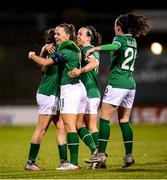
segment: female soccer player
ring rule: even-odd
[[[77,35],[77,42],[78,44],[81,48],[81,68],[79,69],[75,69],[68,74],[72,77],[75,77],[81,75],[81,80],[85,86],[86,87],[87,95],[86,108],[84,118],[83,120],[77,122],[77,125],[78,133],[80,137],[85,143],[89,145],[89,141],[88,137],[89,131],[90,131],[97,148],[98,142],[98,127],[97,129],[98,110],[101,96],[98,82],[98,78],[99,56],[99,52],[92,52],[88,59],[85,54],[87,50],[91,49],[93,47],[101,44],[101,36],[93,26],[86,26],[80,28]],[[100,163],[95,163],[92,167],[92,168],[96,168],[94,167],[101,164]],[[94,148],[91,149],[92,153],[92,154],[96,152]]]
[[[135,38],[146,35],[150,31],[150,26],[146,18],[142,16],[133,13],[121,14],[116,20],[114,29],[116,35],[114,38],[112,44],[104,45],[93,48],[87,51],[87,55],[95,51],[103,51],[101,50],[111,51],[112,55],[111,60],[112,60],[112,64],[110,69],[110,73],[108,79],[108,84],[105,91],[102,102],[100,122],[99,135],[98,153],[93,157],[87,161],[88,163],[97,162],[106,162],[106,157],[105,153],[107,144],[110,134],[110,123],[116,110],[118,110],[118,117],[119,123],[122,133],[125,150],[124,162],[122,167],[124,168],[130,166],[135,162],[132,154],[133,138],[133,132],[129,120],[135,96],[135,92],[136,86],[134,76],[133,76],[135,60],[137,56],[137,44]]]
[[[62,119],[60,118],[59,111],[59,81],[58,66],[55,64],[51,66],[44,68],[42,66],[42,70],[43,76],[37,91],[37,95],[36,96],[39,109],[39,113],[38,122],[37,126],[33,134],[30,147],[29,153],[28,160],[25,165],[25,169],[34,171],[41,170],[41,167],[35,163],[40,147],[41,142],[44,135],[46,132],[52,120],[55,125],[57,130],[56,131],[56,137],[58,146],[60,161],[60,165],[61,165],[67,162],[67,150],[66,137],[66,133]],[[46,50],[47,44],[53,44],[55,43],[54,36],[54,28],[47,30],[44,34],[45,41],[46,45],[42,48],[40,56],[43,57],[50,56]]]

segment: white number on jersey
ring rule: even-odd
[[[127,70],[134,71],[134,65],[136,57],[137,52],[136,49],[134,49],[130,47],[126,49],[125,54],[125,58],[126,58],[124,62],[122,64],[121,68]],[[130,65],[132,66],[130,66],[127,64],[131,61],[133,60],[132,64]],[[130,53],[130,57],[129,55]]]

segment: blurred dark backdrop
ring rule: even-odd
[[[38,52],[43,44],[43,32],[47,29],[55,26],[62,22],[73,23],[76,27],[76,31],[80,26],[89,25],[94,25],[102,35],[103,40],[103,44],[112,42],[114,35],[114,30],[113,30],[115,18],[123,13],[132,12],[139,12],[147,15],[150,19],[153,26],[151,33],[148,36],[138,39],[138,43],[139,55],[136,62],[136,70],[135,74],[137,85],[136,104],[167,104],[167,56],[166,52],[167,12],[167,8],[165,8],[164,2],[152,3],[148,6],[145,5],[144,1],[133,1],[113,2],[105,1],[101,2],[91,1],[52,1],[30,0],[25,2],[15,1],[10,2],[6,1],[0,8],[0,91],[0,105],[32,105],[36,104],[35,96],[38,85],[41,79],[41,72],[39,66],[27,59],[28,52],[31,50]],[[100,54],[102,58],[99,71],[99,80],[102,93],[103,93],[110,65],[109,54],[104,52]],[[158,56],[151,54],[150,44],[155,41],[161,42],[164,47],[162,55]]]

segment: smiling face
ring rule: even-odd
[[[67,40],[69,40],[70,36],[70,35],[66,33],[64,28],[62,27],[56,27],[54,33],[55,33],[54,37],[57,45],[58,44],[59,44]]]
[[[84,28],[80,28],[77,35],[77,40],[78,44],[82,47],[86,46],[90,44],[91,38],[92,37],[88,36],[88,29],[83,27]]]

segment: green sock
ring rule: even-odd
[[[33,161],[31,162],[35,162],[36,158],[40,148],[40,144],[35,144],[31,143],[30,146],[30,148],[28,160]]]
[[[73,165],[78,165],[78,156],[79,142],[79,138],[77,132],[68,132],[67,135],[67,140],[68,146],[70,153],[70,163],[75,164]]]
[[[67,144],[60,145],[59,143],[58,147],[60,160],[64,160],[67,161]]]
[[[90,133],[86,127],[83,127],[79,129],[78,132],[79,137],[80,137],[89,148],[91,151],[92,154],[96,149],[96,145]]]
[[[125,155],[132,154],[133,139],[133,132],[129,122],[125,122],[127,123],[119,123],[122,133],[122,135],[124,143],[125,151]]]
[[[94,141],[96,145],[97,148],[98,146],[98,140],[99,132],[94,132],[91,134]]]
[[[101,153],[105,153],[106,149],[110,134],[110,121],[100,118],[99,131],[99,135],[98,142],[99,140],[98,145],[98,151]]]

